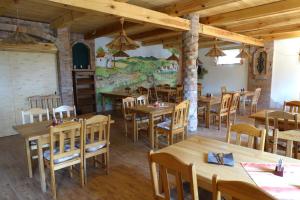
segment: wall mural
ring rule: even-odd
[[[178,52],[174,49],[161,49],[161,50],[166,58],[157,57],[157,55],[151,56],[151,51],[156,52],[156,50],[151,49],[151,47],[142,47],[142,50],[137,49],[137,50],[126,51],[130,57],[119,58],[115,58],[112,56],[115,52],[106,48],[104,44],[96,42],[96,85],[97,95],[101,92],[108,92],[116,90],[121,90],[129,86],[131,89],[135,89],[140,86],[147,87],[151,87],[155,85],[162,84],[170,84],[171,86],[175,86],[177,82],[178,61],[172,60],[167,60],[168,55],[175,54],[178,58]],[[100,104],[101,98],[98,98],[98,105]],[[143,56],[146,54],[148,56]],[[140,53],[140,56],[137,55]]]

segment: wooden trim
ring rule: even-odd
[[[32,52],[49,53],[56,53],[58,50],[55,45],[56,44],[50,43],[46,43],[28,44],[5,44],[0,42],[0,51],[11,51],[28,52]]]
[[[118,17],[123,17],[126,19],[139,21],[152,24],[161,27],[168,29],[180,31],[189,30],[190,28],[190,21],[179,17],[173,17],[167,14],[155,11],[134,5],[126,3],[109,0],[89,0],[88,2],[85,0],[45,0],[40,2],[42,2],[47,4],[71,9],[72,10],[76,10],[90,12],[99,12],[111,15],[114,15]]]
[[[238,42],[251,45],[258,46],[264,46],[263,40],[258,39],[247,36],[232,32],[222,29],[207,25],[203,24],[202,23],[199,29],[199,34],[217,37],[218,38],[228,41],[234,42]]]

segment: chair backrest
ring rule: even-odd
[[[56,108],[53,108],[53,118],[57,119],[56,118],[56,114],[59,113],[60,120],[61,119],[65,118],[64,117],[64,113],[65,113],[67,118],[71,117],[71,113],[72,111],[75,118],[76,116],[76,110],[75,106],[71,107],[73,106],[68,106],[64,105]]]
[[[30,117],[29,118],[29,122],[28,123],[33,123],[36,116],[37,118],[38,116],[38,120],[39,122],[43,121],[43,116],[46,116],[46,120],[49,120],[49,111],[48,109],[36,108],[32,108],[26,111],[22,111],[21,113],[22,117],[22,124],[26,124],[27,123],[26,121],[26,116]]]
[[[181,102],[183,99],[183,86],[177,86],[176,89],[176,102]]]
[[[122,99],[122,107],[123,117],[125,117],[130,114],[130,111],[129,113],[128,108],[131,108],[135,106],[136,102],[135,98],[131,97],[127,97],[127,98]]]
[[[149,89],[144,87],[138,87],[137,90],[138,93],[142,95],[149,95]]]
[[[151,175],[152,183],[154,194],[155,199],[160,200],[170,200],[171,198],[170,189],[169,176],[171,173],[175,176],[177,193],[177,198],[176,199],[180,200],[184,200],[183,185],[183,180],[184,180],[190,183],[190,191],[192,200],[198,200],[198,196],[197,181],[195,166],[192,164],[186,164],[176,157],[170,154],[166,153],[153,153],[153,151],[150,151],[149,156],[150,171]],[[162,192],[160,189],[160,184],[164,190]]]
[[[222,196],[225,194],[235,200],[251,200],[255,199],[264,200],[276,200],[276,198],[275,198],[261,189],[254,185],[249,184],[249,183],[238,181],[228,181],[218,180],[218,179],[217,175],[213,175],[212,182],[213,200],[220,200],[221,198],[221,194]]]
[[[43,108],[42,103],[42,96],[36,95],[38,96],[34,96],[28,97],[28,100],[30,108]]]
[[[232,111],[236,111],[238,108],[239,103],[240,99],[240,93],[233,93],[232,96],[231,104],[230,109]]]
[[[235,132],[236,134],[235,144],[240,145],[241,145],[241,137],[242,135],[246,135],[248,136],[248,140],[247,145],[249,148],[254,148],[254,142],[255,138],[260,138],[260,144],[258,148],[259,150],[264,151],[265,141],[266,133],[265,129],[261,130],[251,125],[247,124],[234,124],[236,125],[231,125],[228,127],[227,134],[227,143],[229,143],[231,142],[232,132]]]
[[[270,112],[266,111],[265,113],[265,117],[266,121],[265,120],[266,130],[268,134],[269,132],[270,126],[272,126],[276,129],[285,130],[298,129],[298,114],[296,113],[291,113],[283,111],[274,111]],[[279,122],[282,122],[280,128],[279,125],[280,125]],[[290,125],[293,124],[292,126]],[[272,118],[272,122],[271,120]]]
[[[61,106],[61,97],[58,95],[46,95],[48,96],[43,96],[41,97],[42,103],[43,108],[47,108],[51,110],[54,108],[56,108],[60,106]]]
[[[252,97],[251,103],[252,105],[257,104],[261,93],[261,88],[256,88],[253,96]]]
[[[293,146],[294,142],[300,142],[300,133],[298,134],[288,134],[288,131],[280,131],[277,129],[275,129],[274,134],[273,152],[274,153],[275,153],[276,155],[277,151],[278,140],[285,140],[287,144],[286,149],[286,156],[289,157],[293,157]],[[296,148],[298,152],[298,147],[296,144]]]
[[[219,110],[219,114],[221,113],[225,113],[229,112],[231,104],[232,95],[228,93],[223,93],[221,98],[221,102]]]
[[[188,123],[189,106],[190,102],[189,100],[185,100],[174,107],[174,110],[172,115],[171,124],[171,130],[178,128],[180,128],[185,127]]]
[[[149,104],[148,95],[142,95],[136,98],[136,105],[148,105]]]
[[[300,101],[288,101],[286,102],[286,101],[284,102],[283,111],[284,111],[296,113],[300,113]]]
[[[150,102],[154,102],[158,100],[157,91],[156,92],[156,87],[153,87],[149,89],[149,96],[148,94],[149,100]]]
[[[61,158],[71,156],[75,154],[80,154],[80,159],[82,159],[83,151],[82,152],[83,146],[83,134],[82,123],[78,122],[66,122],[60,125],[50,127],[50,165],[54,166],[54,161]],[[76,148],[75,140],[80,141],[80,148]]]
[[[222,86],[221,89],[221,94],[224,93],[228,92],[227,91],[227,87],[226,86]]]
[[[97,115],[87,119],[85,119],[83,123],[83,127],[84,143],[83,141],[84,146],[84,150],[91,148],[94,148],[100,145],[104,147],[105,145],[106,147],[109,145],[110,135],[110,129],[111,117],[109,114],[108,116],[102,115]]]

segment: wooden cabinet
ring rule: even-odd
[[[83,114],[87,113],[96,112],[96,98],[95,77],[95,71],[93,70],[73,70],[73,80],[74,100],[76,108],[78,114]]]

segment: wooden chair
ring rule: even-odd
[[[166,153],[154,153],[151,150],[148,157],[149,160],[150,170],[154,196],[155,200],[165,200],[176,199],[180,200],[189,199],[195,200],[202,199],[211,199],[211,193],[203,190],[198,191],[196,172],[194,164],[186,164],[176,157],[170,154]],[[176,182],[176,187],[171,189],[169,179],[170,175],[174,175]],[[207,198],[202,198],[202,196],[205,197]]]
[[[275,198],[261,189],[254,185],[245,182],[239,181],[218,180],[218,179],[217,175],[213,175],[212,182],[213,200],[221,200],[221,194],[225,194],[229,196],[234,200],[251,200],[255,199],[264,200],[276,200],[276,198]]]
[[[273,134],[276,129],[278,129],[282,131],[297,129],[298,129],[298,114],[296,113],[292,113],[281,111],[276,111],[270,112],[266,111],[265,114],[265,120],[266,138],[266,150],[270,152],[269,148],[273,149],[272,148],[273,138]],[[282,149],[285,149],[283,148],[285,147],[281,146]]]
[[[261,88],[256,88],[256,89],[253,96],[251,100],[250,109],[250,114],[258,112],[257,111],[257,106],[258,102],[261,92]]]
[[[61,102],[61,97],[58,95],[46,95],[48,96],[43,96],[41,97],[42,103],[43,108],[47,108],[52,111],[53,108],[56,108],[62,105]]]
[[[157,124],[155,128],[155,146],[158,147],[159,137],[161,135],[166,135],[167,137],[167,141],[168,145],[172,145],[173,143],[173,136],[181,134],[183,140],[184,140],[188,122],[189,103],[189,100],[185,100],[179,104],[174,107],[172,114],[171,119],[168,119],[163,122]]]
[[[231,141],[232,132],[235,132],[236,134],[235,144],[240,145],[241,145],[241,137],[242,135],[246,135],[248,136],[248,140],[247,145],[249,148],[255,148],[254,145],[254,140],[257,138],[261,139],[260,140],[259,150],[264,151],[265,143],[266,132],[265,129],[261,130],[251,125],[247,124],[237,124],[235,125],[231,125],[228,127],[226,141],[227,139],[227,143],[230,143]]]
[[[173,100],[174,103],[179,103],[183,101],[183,86],[178,86],[176,87],[176,91],[175,95],[172,100]]]
[[[84,156],[83,149],[83,136],[82,123],[76,122],[67,122],[60,125],[53,127],[52,125],[50,128],[50,149],[44,152],[44,157],[45,165],[50,169],[51,179],[51,187],[53,198],[56,199],[56,186],[55,171],[65,168],[69,167],[70,173],[71,178],[72,176],[72,167],[77,164],[80,164],[80,170],[81,186],[84,187],[84,171],[83,154]],[[75,137],[80,142],[79,149],[75,142]]]
[[[164,84],[163,87],[164,88],[168,89],[172,87],[168,84]]]
[[[221,94],[228,92],[227,91],[227,87],[226,86],[222,86],[221,89]]]
[[[137,115],[136,118],[136,122],[134,123],[136,123],[135,127],[136,126],[135,130],[136,132],[135,134],[136,136],[137,141],[139,137],[139,131],[143,129],[147,129],[149,126],[149,120],[148,116],[142,115]],[[149,103],[148,96],[144,95],[137,97],[136,100],[136,105],[148,105]]]
[[[29,118],[29,122],[28,123],[34,123],[36,117],[38,117],[38,120],[39,122],[44,121],[43,119],[43,116],[47,118],[44,118],[46,120],[49,120],[49,111],[48,109],[36,108],[32,108],[26,111],[21,111],[22,119],[22,124],[26,124],[27,123],[26,121],[26,116],[30,117]]]
[[[227,128],[228,126],[229,120],[229,116],[231,103],[232,95],[227,93],[223,93],[221,98],[221,102],[220,106],[217,111],[211,111],[211,114],[214,120],[213,120],[215,123],[218,117],[218,130],[222,129],[221,128],[222,119],[225,117],[226,119]]]
[[[110,115],[106,116],[102,115],[97,115],[87,119],[85,119],[83,123],[83,135],[84,143],[83,141],[84,147],[84,156],[83,158],[84,162],[85,180],[85,184],[87,184],[87,175],[86,171],[87,169],[86,167],[87,159],[93,157],[94,159],[95,164],[99,162],[100,163],[103,164],[106,168],[106,172],[108,175],[109,167],[109,156],[110,134],[110,129],[111,117]],[[97,160],[97,156],[100,156],[98,155],[103,155],[103,159],[102,163],[101,162]]]
[[[300,113],[300,101],[286,101],[284,102],[283,111],[284,111],[296,113]]]
[[[138,93],[142,95],[146,95],[149,96],[149,89],[144,87],[138,87],[137,90]]]
[[[28,97],[29,107],[32,108],[43,108],[42,101],[42,96],[38,95],[36,96],[34,96]]]
[[[297,158],[298,151],[298,145],[295,146],[296,148],[293,147],[295,142],[295,144],[298,144],[300,141],[300,133],[299,135],[297,134],[294,135],[290,134],[286,131],[280,131],[277,129],[275,129],[274,134],[273,153],[277,154],[278,144],[279,146],[279,140],[287,142],[286,143],[286,152],[285,156],[289,157],[293,157],[293,148],[295,151],[295,158]]]
[[[202,94],[202,83],[197,83],[197,89],[198,97],[201,96]],[[198,99],[199,99],[200,98],[198,98]]]
[[[234,115],[233,121],[233,125],[235,123],[236,119],[237,111],[239,106],[240,98],[240,93],[234,93],[233,92],[232,97],[230,108],[230,116],[233,115]],[[230,122],[230,119],[229,120]]]
[[[148,95],[142,95],[136,98],[136,104],[139,105],[148,105],[149,104]]]
[[[157,90],[156,92],[156,87],[151,87],[149,90],[149,96],[148,94],[149,100],[149,102],[153,103],[154,102],[158,101]]]
[[[53,118],[56,119],[57,119],[56,116],[57,113],[59,113],[59,116],[61,120],[64,118],[64,113],[66,113],[66,117],[69,118],[71,117],[71,112],[73,112],[73,116],[76,117],[76,110],[75,106],[71,107],[73,106],[68,106],[64,105],[56,108],[53,108]]]
[[[133,120],[133,114],[130,112],[129,112],[128,108],[134,107],[136,102],[135,98],[131,97],[127,97],[127,98],[122,99],[122,111],[124,123],[125,129],[125,135],[127,138],[128,132],[128,128],[127,124],[128,122]],[[135,133],[135,125],[134,127],[134,135]],[[134,137],[135,139],[135,134]]]

